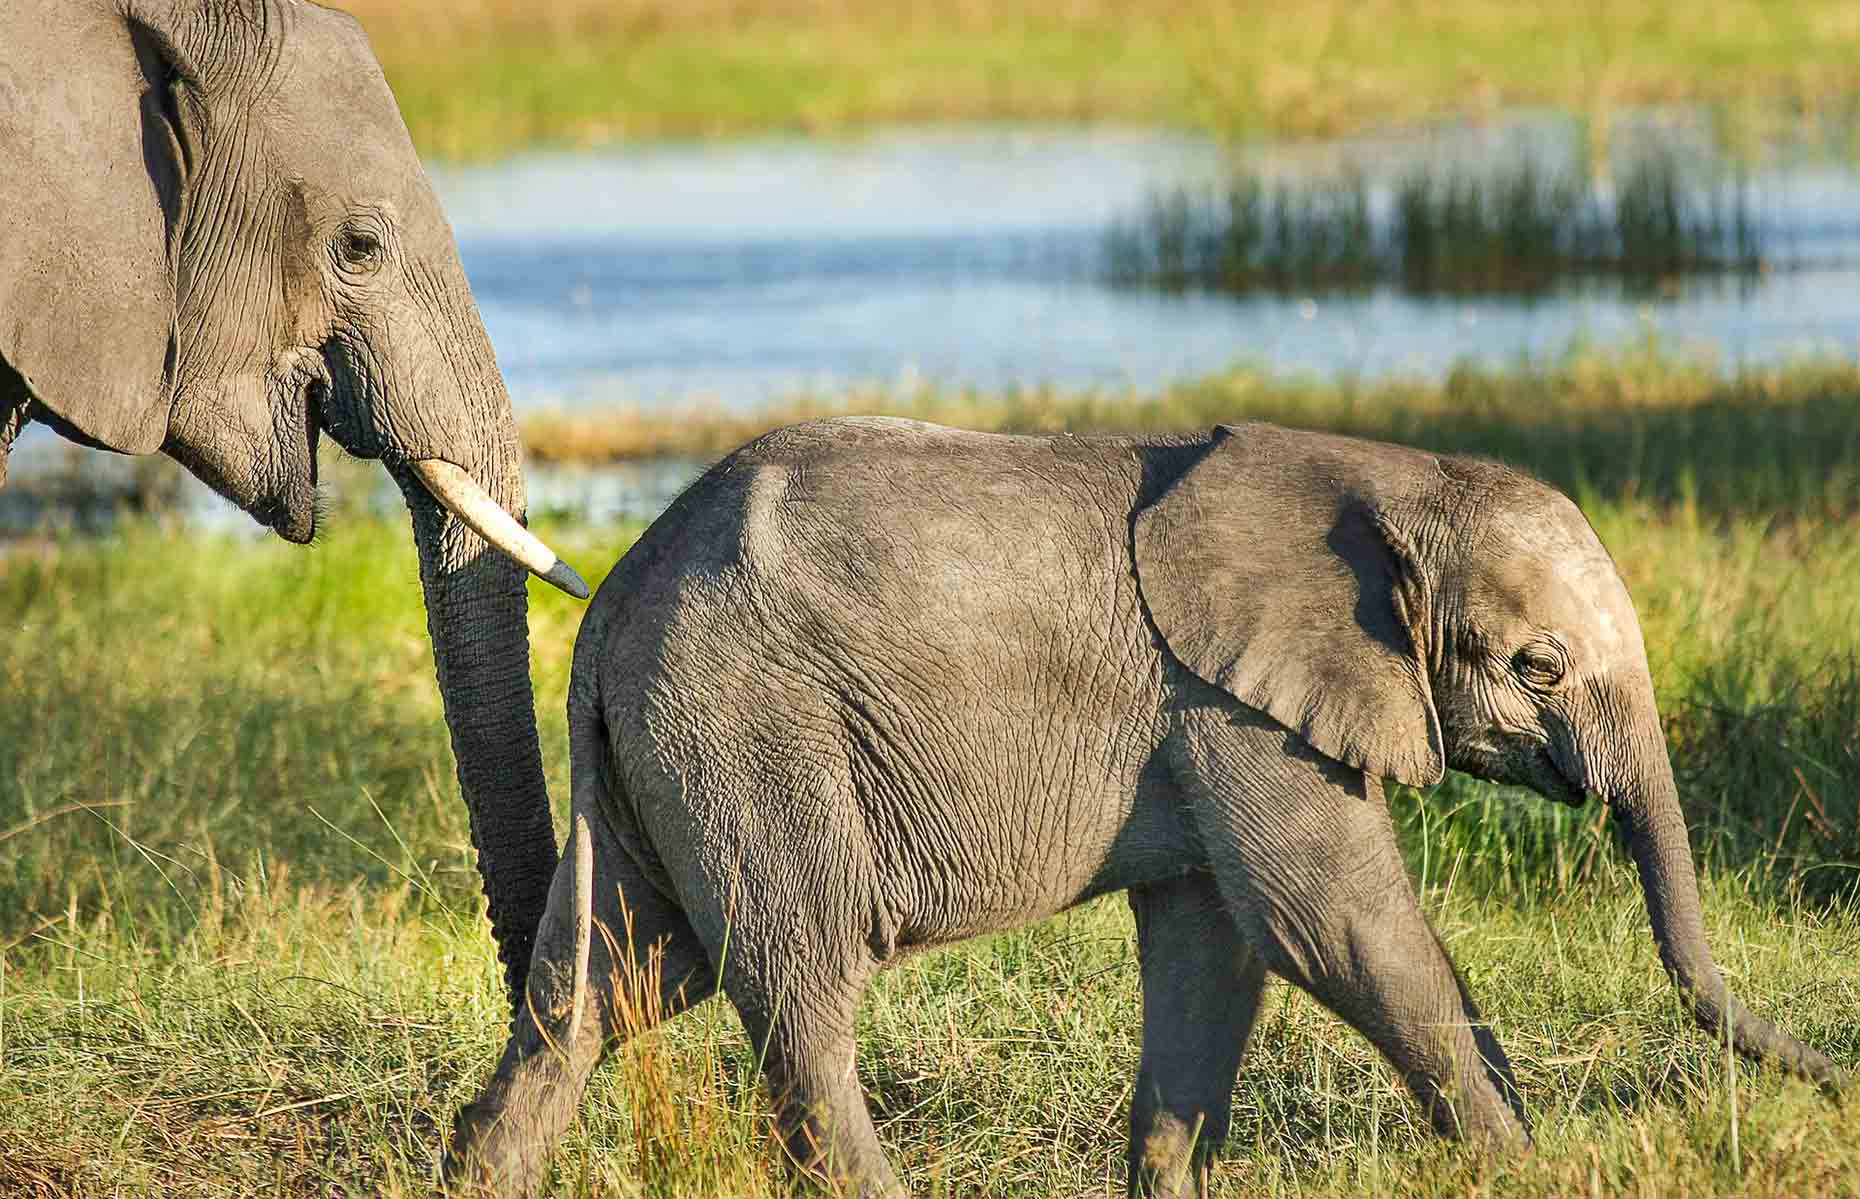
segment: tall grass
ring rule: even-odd
[[[341,512],[317,547],[194,535],[133,520],[107,539],[54,541],[0,555],[0,1194],[35,1195],[425,1194],[436,1149],[501,1048],[505,1015],[424,638],[414,553],[402,522]],[[1444,387],[1351,394],[1227,379],[1154,403],[1186,426],[1256,414],[1510,458],[1573,487],[1634,592],[1703,871],[1708,925],[1718,957],[1750,1005],[1850,1065],[1860,1058],[1860,918],[1850,885],[1860,854],[1860,496],[1850,377],[1842,370],[1726,382],[1666,367],[1574,364],[1551,376],[1465,374]],[[1286,987],[1270,999],[1244,1073],[1219,1195],[1857,1194],[1860,1160],[1845,1113],[1803,1087],[1725,1059],[1677,1006],[1657,962],[1635,881],[1596,814],[1453,776],[1435,790],[1393,794],[1398,831],[1427,911],[1515,1060],[1540,1138],[1530,1158],[1487,1162],[1441,1145],[1368,1045]],[[887,1147],[923,1194],[1035,1196],[1122,1193],[1122,1121],[1138,1052],[1139,1008],[1128,912],[1112,898],[1042,925],[912,959],[881,976],[861,1015],[859,1068]],[[600,1072],[557,1160],[554,1195],[798,1195],[771,1139],[752,1054],[728,1008],[714,1002],[631,1044]],[[564,692],[579,606],[541,586],[531,591],[538,706],[551,791],[566,805]],[[578,565],[613,562],[636,528],[545,527]],[[1057,418],[1029,401],[992,421],[1041,427]]]
[[[1602,115],[1616,105],[1676,101],[1721,102],[1734,109],[1819,109],[1851,99],[1860,83],[1851,10],[1843,0],[1726,0],[1706,18],[1666,0],[1571,6],[1547,0],[1275,4],[1205,0],[954,3],[929,7],[892,0],[558,0],[545,4],[500,0],[335,0],[364,20],[421,149],[435,155],[481,157],[541,141],[579,143],[664,135],[715,135],[761,130],[842,130],[880,122],[977,119],[1134,121],[1198,127],[1224,133],[1319,134],[1450,115],[1479,115],[1503,105],[1548,103]]]
[[[1646,293],[1692,275],[1751,276],[1765,269],[1768,258],[1743,184],[1700,185],[1669,155],[1637,162],[1607,195],[1571,174],[1558,174],[1528,162],[1487,174],[1418,172],[1394,185],[1386,216],[1372,216],[1374,186],[1358,174],[1332,182],[1268,184],[1248,174],[1219,189],[1177,187],[1154,194],[1138,214],[1113,226],[1104,243],[1105,272],[1116,283],[1175,291],[1194,289],[1230,292],[1353,289],[1386,283],[1418,295],[1489,293],[1536,294],[1572,279],[1606,277]]]
[[[1847,518],[1860,509],[1860,367],[1837,361],[1743,370],[1727,377],[1707,362],[1683,362],[1654,351],[1599,355],[1575,353],[1553,363],[1499,368],[1463,366],[1441,380],[1312,381],[1281,378],[1245,369],[1149,395],[1029,389],[1001,395],[931,390],[797,398],[752,410],[693,407],[662,409],[623,408],[528,413],[521,422],[525,446],[537,461],[595,463],[654,458],[712,459],[778,424],[849,412],[885,413],[998,432],[1158,432],[1209,427],[1225,420],[1260,419],[1495,457],[1523,465],[1573,493],[1614,500],[1647,499],[1671,509],[1805,519]]]

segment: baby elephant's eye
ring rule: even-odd
[[[1562,680],[1566,669],[1562,655],[1547,646],[1533,645],[1519,649],[1513,658],[1513,667],[1527,683],[1540,687],[1553,687]]]

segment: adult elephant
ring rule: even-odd
[[[500,954],[513,990],[521,982],[556,860],[529,683],[525,567],[583,599],[586,585],[523,527],[525,492],[512,410],[446,221],[361,27],[348,16],[296,0],[5,0],[0,9],[0,435],[0,481],[8,445],[30,419],[83,444],[130,454],[164,451],[290,542],[307,543],[316,531],[316,445],[325,431],[353,455],[381,460],[401,489],[412,516],[438,678]]]

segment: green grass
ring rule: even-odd
[[[562,0],[546,4],[498,0],[335,0],[363,18],[421,149],[442,156],[482,157],[542,141],[580,143],[658,136],[711,136],[770,130],[843,131],[882,122],[993,119],[1164,123],[1228,134],[1327,135],[1389,122],[1487,113],[1502,105],[1548,103],[1605,117],[1618,104],[1676,101],[1725,103],[1732,111],[1816,108],[1850,99],[1860,87],[1860,63],[1851,52],[1860,21],[1848,0],[1728,0],[1706,12],[1668,0],[1565,4],[1545,0],[1275,4],[1205,0],[1086,0],[916,5],[894,0]]]
[[[1572,353],[1552,362],[1495,369],[1463,365],[1441,381],[1376,379],[1330,383],[1242,369],[1154,394],[1080,393],[1035,388],[1002,395],[930,390],[860,394],[845,398],[800,397],[745,411],[702,406],[525,413],[523,440],[532,458],[553,463],[598,463],[662,457],[711,459],[775,425],[848,411],[880,412],[1002,432],[1110,431],[1132,433],[1202,428],[1227,420],[1261,419],[1415,443],[1519,463],[1583,498],[1647,501],[1712,517],[1735,515],[1808,519],[1850,516],[1860,507],[1860,365],[1838,361],[1746,370],[1726,378],[1708,362],[1679,360],[1648,347],[1609,354]]]
[[[0,1194],[422,1194],[435,1149],[501,1048],[504,1011],[431,675],[411,546],[401,523],[343,512],[317,547],[203,538],[136,522],[106,541],[49,543],[0,556],[0,1025]],[[1860,819],[1860,393],[1843,367],[1721,385],[1680,369],[1628,362],[1351,394],[1229,378],[1163,401],[1185,426],[1256,413],[1505,456],[1575,488],[1635,593],[1704,872],[1708,924],[1720,960],[1750,1005],[1850,1066],[1860,1062],[1860,913],[1854,903]],[[1540,1133],[1534,1155],[1488,1163],[1438,1143],[1374,1052],[1300,993],[1276,986],[1241,1083],[1220,1193],[1289,1195],[1860,1194],[1860,1156],[1845,1109],[1771,1073],[1735,1065],[1678,1010],[1660,970],[1631,873],[1588,812],[1453,777],[1429,794],[1398,791],[1393,807],[1425,906],[1515,1060]],[[1123,1120],[1138,1048],[1138,995],[1127,911],[1113,898],[1036,927],[913,959],[883,976],[863,1011],[861,1068],[887,1147],[925,1195],[1121,1195]],[[601,1071],[559,1157],[559,1194],[790,1194],[770,1143],[749,1051],[728,1007],[713,1004],[638,1042]],[[566,802],[563,690],[579,605],[537,586],[531,608],[544,754],[558,808]],[[555,526],[545,530],[593,580],[638,530]]]

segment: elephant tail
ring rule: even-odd
[[[611,780],[607,731],[598,692],[598,674],[591,672],[586,689],[572,686],[569,706],[571,785],[571,833],[566,855],[571,864],[573,951],[572,995],[567,1035],[571,1043],[577,1035],[590,1000],[589,981],[592,936],[593,850],[590,820],[596,816]]]
[[[589,998],[589,963],[591,948],[592,920],[591,910],[593,859],[590,828],[585,813],[576,809],[571,837],[574,950],[574,973],[567,1038],[572,1043],[578,1035]]]

